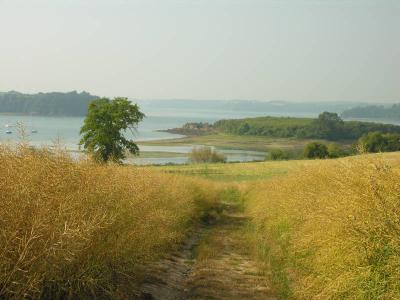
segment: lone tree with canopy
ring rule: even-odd
[[[80,145],[83,145],[85,151],[93,156],[95,160],[101,163],[111,161],[119,163],[126,157],[125,153],[128,151],[133,154],[138,154],[139,150],[138,146],[131,140],[127,139],[124,134],[128,131],[134,133],[139,122],[142,121],[145,115],[140,111],[137,104],[133,104],[126,98],[119,97],[111,100],[107,98],[102,98],[92,101],[89,105],[88,112],[83,125],[80,131],[81,136]]]

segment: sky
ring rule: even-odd
[[[254,100],[391,102],[400,100],[400,0],[198,0],[0,0],[0,91],[15,90],[30,93],[38,92],[84,90],[96,95],[109,97],[122,96],[139,99],[249,99]]]

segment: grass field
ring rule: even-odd
[[[223,182],[228,182],[232,183],[245,181],[262,180],[269,179],[278,176],[283,176],[295,170],[306,167],[312,164],[315,164],[315,161],[303,160],[294,160],[292,161],[277,161],[259,162],[241,163],[219,164],[202,164],[184,165],[168,166],[150,167],[167,173],[183,175],[193,177],[200,177],[214,181],[215,180]]]
[[[400,152],[380,154],[364,155],[332,160],[296,161],[228,164],[224,165],[160,167],[164,172],[194,176],[229,182],[241,191],[245,209],[251,221],[246,231],[242,231],[242,238],[252,242],[254,256],[258,259],[274,288],[277,297],[281,299],[398,299],[400,295],[400,200]],[[212,244],[202,252],[212,251]]]
[[[235,135],[221,134],[214,134],[199,136],[186,137],[182,138],[140,142],[141,145],[162,146],[171,146],[194,145],[214,146],[221,149],[234,149],[256,151],[262,151],[266,152],[272,149],[284,149],[289,150],[302,151],[305,145],[310,142],[315,140],[291,138],[274,138],[259,136]],[[350,145],[350,141],[343,141],[339,143],[346,146]]]
[[[201,298],[205,295],[218,298],[236,291],[251,299],[254,283],[263,288],[256,292],[271,299],[400,299],[400,153],[362,155],[332,160],[298,160],[274,162],[143,167],[95,164],[89,161],[75,162],[63,153],[51,153],[46,150],[33,150],[25,147],[13,148],[2,146],[0,151],[0,298],[139,298],[141,284],[152,270],[147,268],[153,263],[176,268],[171,271],[181,278],[177,287],[175,279],[168,281],[161,268],[158,283],[161,288],[170,281],[173,287],[184,290],[190,284],[195,297]],[[198,245],[186,249],[181,260],[165,256],[179,249],[191,232],[197,232]],[[173,265],[176,260],[182,265]]]
[[[161,157],[168,158],[181,157],[185,157],[189,155],[186,153],[171,152],[153,151],[149,151],[143,152],[145,151],[141,152],[140,153],[138,157],[141,158],[157,158]],[[128,157],[129,158],[130,158],[129,154]]]

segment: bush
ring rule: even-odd
[[[358,140],[357,145],[359,150],[363,152],[375,153],[379,152],[383,152],[400,151],[400,134],[392,134],[390,133],[384,134],[380,132],[370,132],[364,135]]]
[[[318,158],[322,159],[328,157],[328,148],[325,144],[318,142],[314,142],[307,144],[304,150],[304,157],[315,159],[313,158]]]
[[[195,163],[225,163],[226,161],[226,157],[225,155],[214,150],[210,147],[194,147],[191,152],[190,151],[189,158],[190,162]]]
[[[290,158],[290,154],[286,151],[281,149],[274,149],[270,151],[267,156],[267,160],[287,160]]]
[[[342,157],[347,155],[346,153],[338,144],[334,143],[330,143],[327,147],[328,153],[328,157],[331,158],[337,158]]]

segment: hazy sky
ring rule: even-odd
[[[335,100],[400,101],[400,0],[322,0],[318,1],[310,0],[142,0],[0,0],[0,91],[16,90],[24,92],[85,90],[97,95],[147,98],[295,100],[330,101]]]

